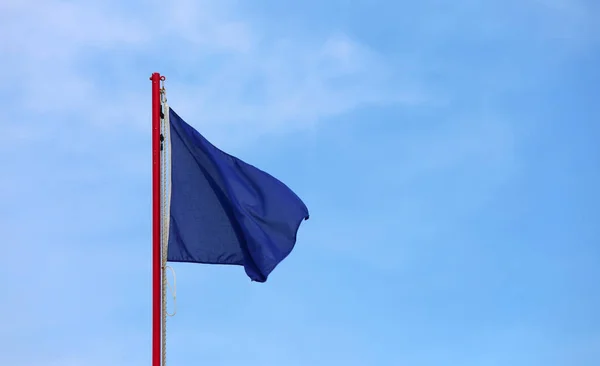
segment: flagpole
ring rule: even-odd
[[[163,77],[158,73],[153,73],[150,79],[152,83],[152,359],[152,366],[161,366],[162,332],[161,334],[162,297],[161,264],[161,243],[160,200],[160,131],[161,111],[160,82]]]

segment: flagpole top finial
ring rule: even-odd
[[[167,78],[163,75],[159,75],[161,74],[157,72],[155,72],[151,74],[150,80],[155,80],[155,77],[158,77],[158,80],[163,81],[167,80],[165,79]]]

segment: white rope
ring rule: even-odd
[[[170,290],[173,296],[174,307],[176,304],[176,290],[175,273],[173,269],[167,265],[169,228],[170,206],[170,187],[169,183],[170,173],[170,129],[168,117],[169,113],[168,106],[166,103],[166,93],[164,87],[164,80],[162,80],[163,84],[161,88],[161,103],[164,116],[161,125],[161,133],[163,137],[161,153],[161,175],[162,179],[161,184],[162,189],[161,212],[161,231],[162,251],[161,255],[162,269],[161,273],[162,277],[162,306],[161,317],[162,339],[161,349],[162,357],[162,366],[166,366],[167,316],[171,316],[175,315],[175,310],[171,315],[167,310],[167,290]],[[174,282],[172,287],[168,281],[167,274],[167,267],[171,270],[173,276]]]
[[[171,171],[170,156],[170,132],[169,107],[166,101],[166,96],[164,96],[164,121],[163,125],[164,147],[163,152],[165,161],[163,165],[164,172],[163,187],[165,187],[164,206],[163,222],[162,229],[164,233],[163,238],[163,267],[164,283],[167,289],[171,292],[173,301],[173,312],[169,313],[166,308],[166,298],[164,299],[165,305],[165,314],[170,317],[174,316],[176,313],[176,276],[175,271],[172,267],[167,265],[168,249],[168,243],[170,224],[170,201],[171,197],[170,176]],[[166,272],[167,268],[171,271],[173,279],[173,286],[169,283]]]

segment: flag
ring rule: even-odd
[[[297,233],[302,221],[309,218],[308,208],[293,191],[280,181],[263,171],[218,149],[166,105],[165,117],[167,157],[170,180],[167,192],[170,204],[166,207],[168,220],[168,251],[167,260],[173,262],[189,262],[211,264],[226,264],[243,266],[251,281],[264,282],[276,266],[289,255],[295,245]]]

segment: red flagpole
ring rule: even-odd
[[[161,366],[161,355],[162,341],[161,324],[162,304],[161,259],[161,245],[160,198],[160,137],[161,103],[160,89],[161,75],[158,73],[153,73],[150,79],[152,82],[152,366]]]

